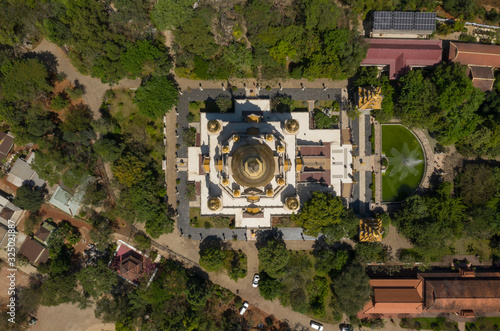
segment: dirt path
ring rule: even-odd
[[[62,304],[54,307],[39,306],[36,316],[39,322],[30,328],[31,331],[97,331],[103,330],[110,331],[115,330],[115,325],[112,323],[103,323],[94,316],[94,307],[91,307],[84,310],[79,309],[76,304]]]
[[[90,107],[94,114],[94,118],[100,118],[99,107],[101,105],[104,94],[108,89],[125,88],[125,89],[136,88],[141,84],[140,79],[132,80],[128,79],[124,79],[119,82],[119,84],[111,87],[109,84],[103,84],[99,79],[84,75],[77,71],[75,67],[71,63],[70,59],[64,51],[58,46],[45,39],[33,50],[36,52],[51,52],[57,59],[58,64],[57,68],[59,72],[63,72],[67,75],[67,79],[73,83],[77,79],[80,84],[84,85],[86,92],[83,97],[84,102]]]

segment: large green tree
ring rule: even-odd
[[[137,90],[134,101],[138,105],[140,112],[153,119],[159,118],[168,112],[177,103],[178,97],[178,91],[171,79],[166,76],[153,76],[143,83]]]
[[[212,272],[216,272],[221,271],[224,266],[224,262],[226,258],[225,252],[219,247],[210,247],[200,251],[200,265],[208,271]]]
[[[2,66],[0,78],[0,94],[4,100],[11,102],[24,102],[29,103],[46,94],[51,90],[51,86],[48,81],[48,71],[44,64],[38,60],[33,58],[31,59],[20,59],[14,60],[9,63]]]
[[[359,264],[351,264],[332,279],[334,293],[335,293],[339,307],[346,315],[356,315],[370,299],[372,292],[368,277],[363,267]]]
[[[17,189],[15,199],[14,197],[13,203],[17,206],[28,211],[35,212],[39,210],[44,200],[43,193],[42,191],[33,189],[32,187],[23,185]]]
[[[289,252],[286,248],[284,243],[276,240],[269,240],[266,245],[260,248],[258,255],[260,265],[260,269],[266,272],[270,277],[275,278],[280,278],[285,274],[288,263],[290,256]]]
[[[83,269],[76,274],[76,278],[80,283],[85,293],[97,300],[101,295],[109,293],[112,289],[112,288],[118,284],[118,277],[116,273],[107,266],[107,262],[103,260],[99,260],[96,266],[89,266]]]
[[[329,193],[325,192],[314,192],[312,198],[307,202],[304,205],[300,212],[291,216],[292,220],[298,225],[302,226],[306,235],[316,236],[326,228],[352,222],[354,221],[350,212],[346,209],[342,200],[340,197],[336,197]],[[345,231],[341,233],[345,236]]]

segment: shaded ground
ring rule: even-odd
[[[83,97],[84,102],[88,105],[93,112],[95,118],[99,118],[100,114],[98,110],[103,98],[105,91],[111,88],[124,88],[128,89],[133,88],[137,88],[141,83],[140,79],[133,80],[127,79],[121,80],[118,85],[112,87],[108,84],[104,84],[98,79],[79,73],[73,65],[67,55],[59,46],[45,39],[33,50],[36,52],[51,52],[57,59],[57,68],[59,72],[63,72],[67,75],[67,79],[73,83],[76,79],[81,84],[85,86],[85,90],[86,92]]]
[[[37,312],[36,316],[38,320],[37,324],[31,327],[30,330],[35,331],[96,331],[104,330],[108,331],[115,330],[115,325],[110,323],[103,323],[94,316],[94,306],[81,311],[76,304],[62,304],[62,305],[50,307],[40,306]]]
[[[9,284],[7,277],[10,273],[8,270],[8,266],[5,262],[0,264],[0,305],[3,307],[8,302],[9,298],[8,292]],[[29,287],[29,275],[17,269],[15,282],[17,287]]]

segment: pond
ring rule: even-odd
[[[412,194],[420,184],[425,170],[425,159],[423,151],[419,141],[413,133],[402,125],[397,125],[390,124],[386,125],[382,125],[382,153],[385,157],[387,161],[387,167],[382,176],[382,200],[385,202],[397,202],[402,201]]]

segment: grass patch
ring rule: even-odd
[[[373,156],[375,153],[375,129],[373,123],[371,126],[371,134],[369,138],[370,140],[371,146],[371,150]]]
[[[164,156],[163,133],[163,120],[160,118],[153,121],[145,115],[139,112],[137,105],[132,101],[135,95],[135,91],[119,89],[106,92],[109,99],[109,111],[111,115],[118,123],[121,129],[121,133],[125,138],[127,145],[140,143],[148,150],[150,150],[150,155],[153,159],[158,160],[159,165]]]
[[[189,209],[190,226],[197,228],[234,228],[234,218],[219,216],[201,216],[201,211],[199,207],[194,207]]]
[[[478,255],[480,261],[484,262],[490,260],[491,252],[490,241],[489,239],[485,239],[471,238],[465,237],[455,241],[454,249],[455,247],[455,253],[461,255]]]
[[[443,330],[450,331],[455,330],[459,330],[457,322],[448,321],[444,318],[440,317],[433,318],[403,318],[400,323],[401,328],[405,328],[423,330],[432,330],[436,331]]]
[[[475,322],[467,322],[465,323],[465,327],[466,331],[492,330],[500,330],[500,317],[478,317]]]
[[[296,227],[295,221],[294,223],[289,216],[284,216],[282,217],[273,217],[272,220],[272,227]]]
[[[188,123],[189,122],[200,122],[200,111],[205,108],[205,102],[201,101],[193,101],[189,103]]]
[[[372,192],[372,200],[375,201],[376,194],[375,190],[376,190],[375,180],[376,182],[376,176],[375,172],[372,172],[372,183],[370,184],[370,188]]]
[[[412,194],[418,186],[423,176],[425,165],[424,154],[419,142],[412,132],[401,125],[382,125],[382,152],[389,160],[389,164],[387,170],[382,176],[382,200],[388,202],[402,201]],[[415,174],[412,172],[416,170]]]
[[[293,111],[296,112],[306,112],[309,110],[308,107],[309,103],[306,101],[297,100],[293,100],[293,104],[295,108],[294,109]]]

